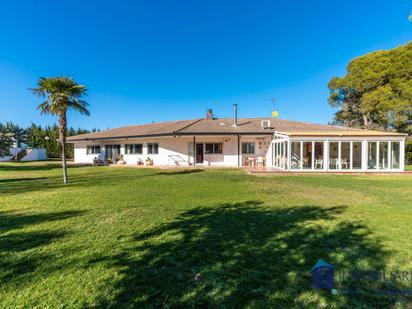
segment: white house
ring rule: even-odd
[[[158,166],[266,166],[288,171],[309,171],[316,172],[339,171],[366,172],[398,172],[404,170],[404,160],[405,134],[357,129],[266,118],[237,118],[237,107],[234,106],[234,118],[214,118],[210,109],[205,118],[170,122],[163,122],[124,127],[70,137],[67,142],[74,143],[74,155],[75,163],[91,163],[97,158],[103,161],[115,162],[120,161],[127,164],[151,164]]]

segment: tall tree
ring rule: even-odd
[[[0,125],[0,157],[9,155],[10,154],[9,149],[13,144],[13,133],[9,132],[5,126],[1,124]]]
[[[329,104],[340,109],[335,115],[335,123],[354,127],[371,128],[410,133],[412,133],[412,41],[407,44],[387,51],[378,51],[364,55],[351,61],[347,68],[347,74],[343,77],[335,77],[330,81],[328,86],[330,91]]]
[[[77,83],[70,77],[62,76],[64,77],[57,77],[47,78],[41,77],[38,82],[37,88],[30,89],[33,94],[47,99],[37,107],[41,112],[41,114],[46,114],[57,115],[59,119],[59,140],[61,144],[63,169],[64,183],[68,182],[66,154],[67,119],[67,110],[73,110],[85,115],[90,115],[88,108],[87,110],[88,103],[82,99],[87,95],[87,91],[86,87]]]

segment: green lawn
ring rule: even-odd
[[[412,300],[395,289],[412,289],[410,280],[381,282],[341,280],[336,296],[329,291],[311,288],[311,268],[320,257],[333,264],[337,271],[412,271],[412,175],[369,176],[333,175],[250,176],[239,170],[166,170],[105,167],[73,167],[69,169],[71,184],[63,186],[61,172],[56,162],[18,164],[0,163],[0,308],[52,307],[173,307],[177,306],[248,307],[299,307],[401,307]],[[385,288],[397,293],[382,293]]]

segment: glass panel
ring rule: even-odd
[[[214,144],[214,153],[218,154],[222,154],[223,152],[223,144],[221,143],[218,143]]]
[[[312,169],[312,142],[303,142],[303,168],[306,169]]]
[[[212,154],[213,152],[213,144],[209,143],[206,143],[205,146],[205,154]]]
[[[323,169],[324,159],[323,160],[324,150],[324,143],[322,142],[315,142],[314,157],[315,161],[314,162],[314,168],[317,169]]]
[[[350,142],[341,142],[341,168],[344,169],[350,169]]]
[[[283,157],[284,149],[283,151],[284,143],[282,142],[280,143],[279,144],[279,153],[278,157],[279,159],[278,163],[280,167],[283,167]]]
[[[148,148],[148,154],[158,154],[158,143],[149,143],[147,144]]]
[[[388,169],[389,166],[388,161],[388,142],[379,142],[379,168],[382,169]]]
[[[283,142],[284,146],[284,156],[283,160],[284,162],[283,167],[287,169],[288,167],[288,142]]]
[[[339,143],[337,142],[329,142],[329,169],[338,169],[339,165]]]
[[[245,154],[254,154],[255,152],[255,143],[251,142],[246,142],[242,143],[242,153]]]
[[[377,147],[377,142],[368,142],[368,169],[376,169],[377,167],[377,157],[376,159],[377,153],[376,155]]]
[[[391,157],[391,169],[399,169],[400,167],[400,143],[398,142],[392,142]]]
[[[355,169],[361,169],[362,167],[362,142],[353,142],[353,151],[352,164],[352,168]]]
[[[300,161],[300,142],[292,142],[291,145],[291,168],[294,169],[300,169],[301,166]]]

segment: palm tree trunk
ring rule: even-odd
[[[63,173],[64,183],[67,184],[68,182],[67,166],[66,157],[66,135],[67,127],[66,112],[61,112],[59,115],[59,134],[61,145],[62,155]]]

